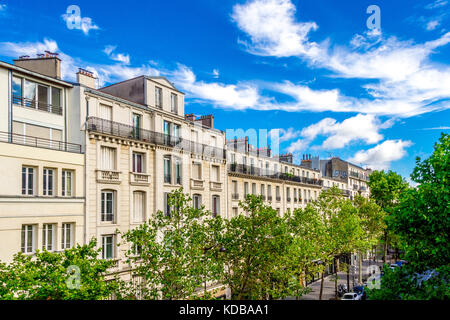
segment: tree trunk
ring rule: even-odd
[[[351,254],[348,254],[347,259],[348,257],[347,272],[347,288],[350,292],[350,275],[351,259]]]
[[[323,291],[324,277],[324,272],[322,272],[321,279],[321,284],[320,289],[319,300],[322,300]]]
[[[358,267],[359,271],[358,276],[358,284],[362,284],[362,255],[359,255],[358,258]]]

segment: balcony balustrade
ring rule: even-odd
[[[319,186],[323,186],[323,180],[296,176],[288,173],[282,173],[250,166],[246,165],[233,163],[228,165],[228,171],[233,173],[239,173],[275,179],[289,181],[297,182],[307,184]]]
[[[62,108],[61,106],[57,106],[46,103],[41,102],[33,99],[28,99],[23,97],[17,96],[13,96],[12,98],[13,104],[21,106],[51,113],[58,115],[62,115]]]
[[[209,157],[223,160],[226,159],[226,153],[224,149],[218,148],[203,144],[201,144],[179,137],[173,136],[158,132],[151,131],[116,122],[95,117],[89,117],[86,123],[87,130],[119,137],[141,141],[175,148],[176,149],[202,155]]]
[[[41,148],[76,153],[82,153],[82,146],[78,144],[69,143],[65,142],[52,140],[30,136],[23,135],[12,133],[4,132],[0,132],[0,142],[3,142],[28,146]]]
[[[130,184],[135,185],[139,185],[146,186],[150,185],[150,178],[151,176],[149,174],[143,173],[130,172]]]
[[[97,172],[97,182],[102,183],[120,184],[121,182],[120,172],[119,171],[98,169]]]

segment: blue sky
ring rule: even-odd
[[[215,114],[215,126],[220,129],[280,129],[281,151],[292,151],[298,160],[304,152],[327,157],[331,154],[371,168],[396,170],[407,178],[414,167],[416,156],[427,157],[442,132],[450,132],[450,0],[402,1],[264,0],[241,1],[211,0],[177,1],[50,1],[0,0],[0,59],[9,62],[23,54],[35,55],[46,50],[59,52],[63,62],[63,78],[73,80],[78,66],[94,71],[102,85],[143,74],[165,76],[186,94],[186,113]],[[372,15],[365,12],[368,6],[374,4],[380,8],[381,30],[369,30],[365,22]],[[68,28],[66,10],[73,3],[81,10],[80,24],[75,28]]]

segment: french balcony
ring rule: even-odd
[[[233,193],[232,196],[232,200],[239,200],[239,194],[237,193]]]
[[[98,169],[97,172],[97,182],[102,183],[116,184],[120,184],[121,182],[120,171],[110,170],[106,170]]]
[[[210,184],[210,190],[215,191],[222,191],[222,184],[221,182],[217,182],[211,181]]]
[[[277,196],[276,199],[277,202],[280,202],[281,201],[281,197],[279,196]]]
[[[202,190],[204,189],[204,182],[203,180],[195,179],[191,178],[191,189]]]
[[[150,178],[151,176],[149,174],[143,173],[130,172],[130,184],[134,185],[145,186],[149,186],[150,184]]]
[[[268,196],[267,199],[268,201],[272,201],[272,196]]]

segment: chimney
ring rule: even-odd
[[[291,163],[293,163],[293,154],[291,153],[285,153],[287,154],[283,154],[279,155],[279,161]]]
[[[186,114],[185,117],[186,120],[192,122],[194,122],[196,119],[195,115],[193,113],[191,114]]]
[[[211,115],[205,115],[198,118],[197,121],[199,121],[203,124],[202,125],[210,128],[214,128],[214,117],[211,113]]]
[[[31,58],[27,55],[21,56],[17,59],[13,60],[15,65],[29,70],[35,72],[57,79],[61,79],[61,61],[58,57],[58,54],[47,51],[45,51],[45,54],[38,54],[36,58]]]
[[[76,75],[77,75],[77,82],[80,84],[93,89],[96,89],[96,79],[93,73],[90,71],[80,68],[79,69],[79,70]]]

